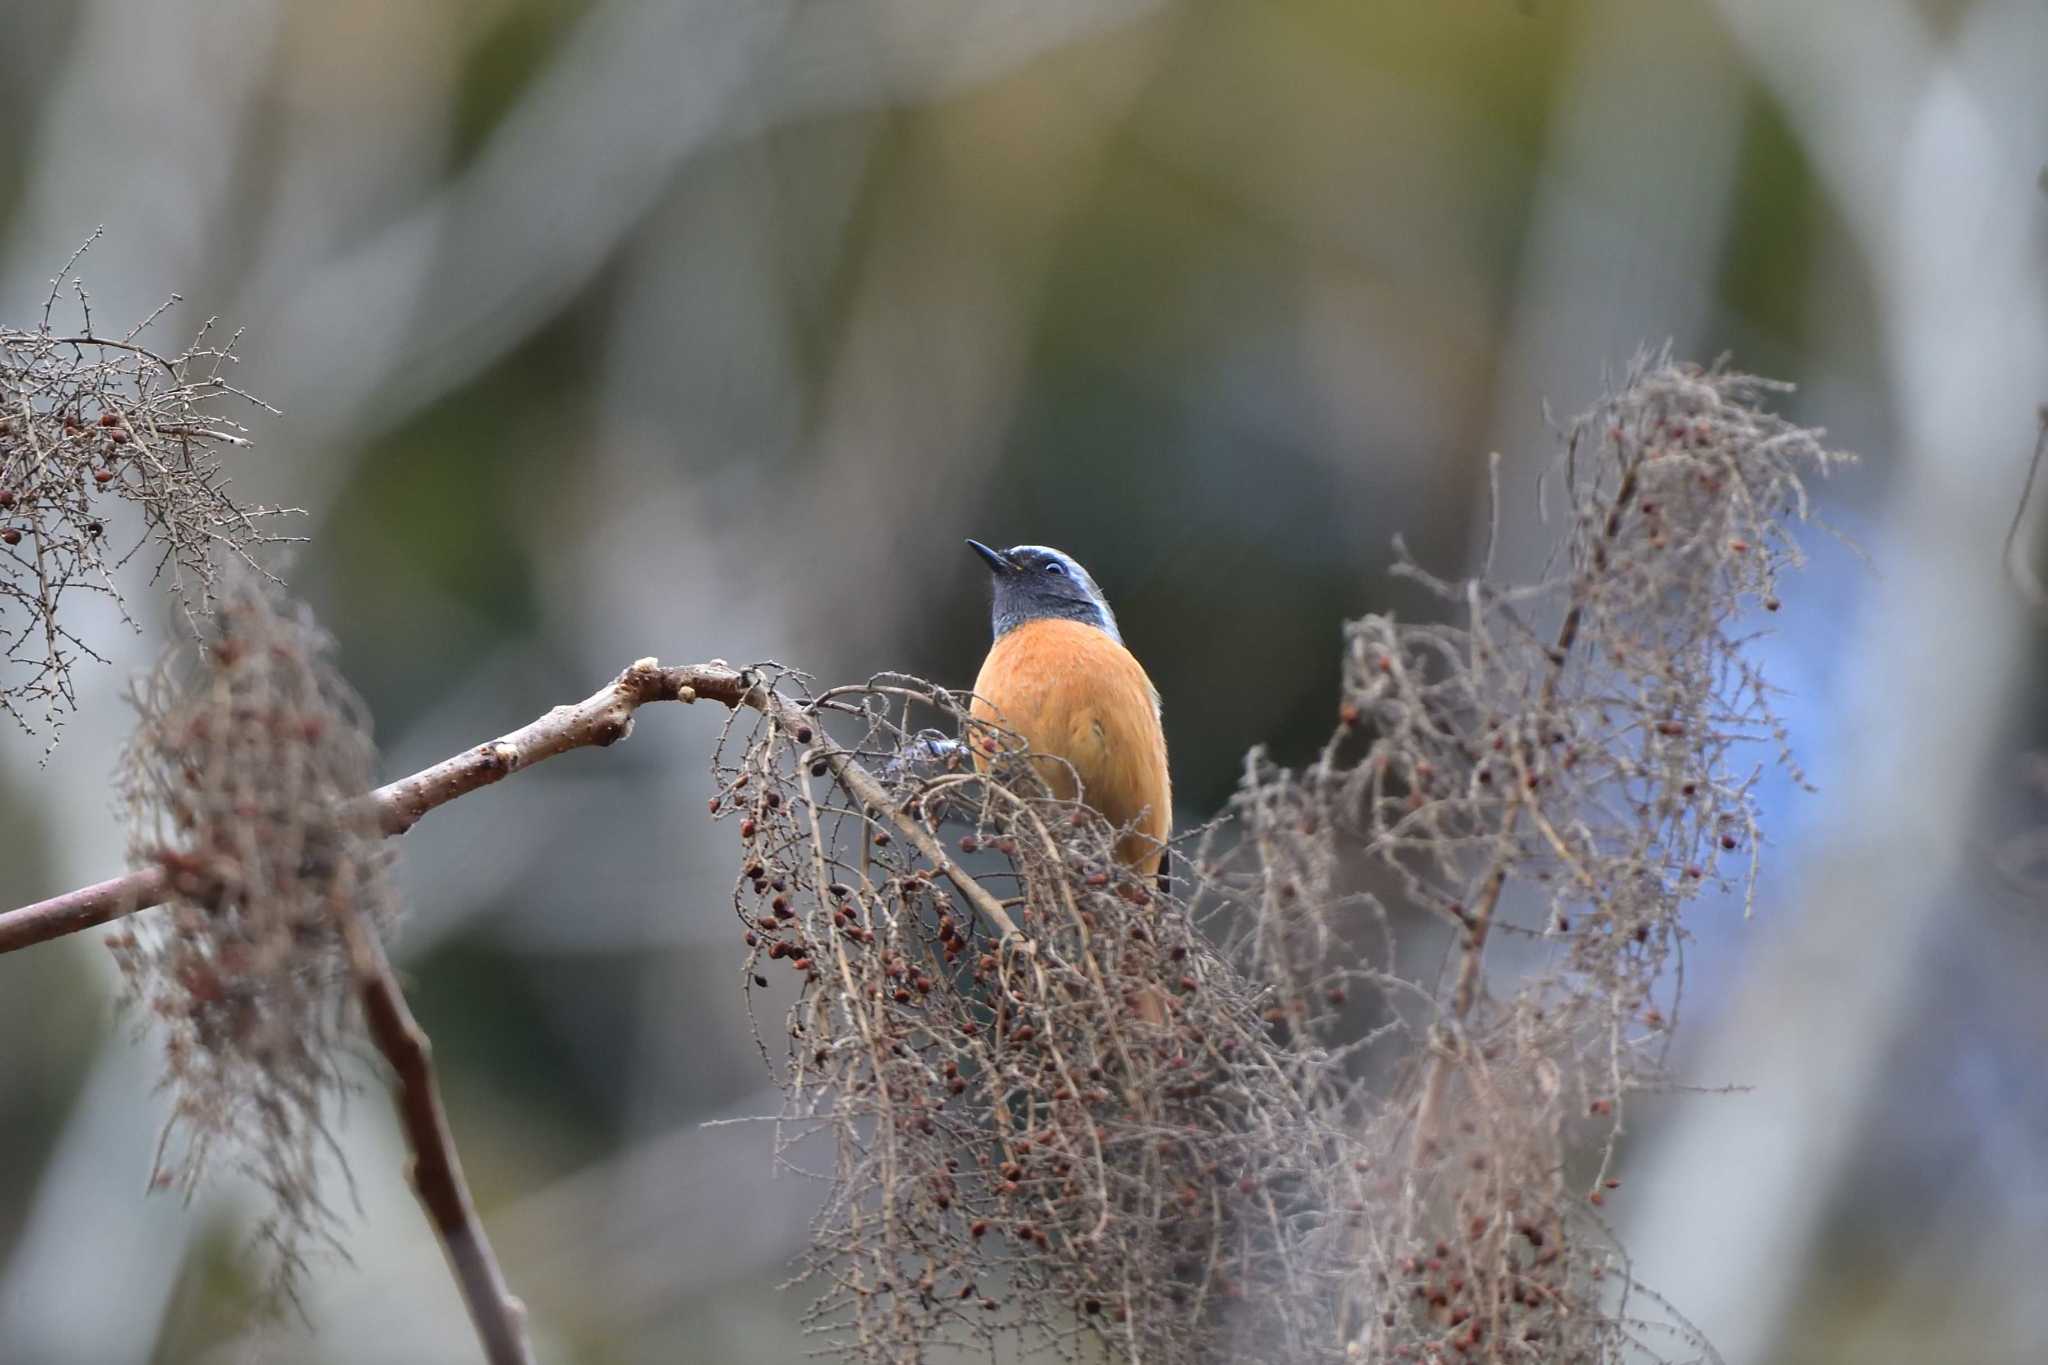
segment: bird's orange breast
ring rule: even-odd
[[[1083,800],[1124,833],[1117,844],[1120,861],[1148,875],[1157,870],[1171,823],[1171,795],[1168,761],[1156,690],[1136,658],[1103,630],[1073,620],[1047,619],[1026,622],[998,637],[977,678],[970,715],[1018,735],[1032,752],[1065,761],[1040,765],[1040,772],[1057,797]],[[977,748],[977,763],[987,763]]]

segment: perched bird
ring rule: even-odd
[[[1052,759],[1034,765],[1057,798],[1083,800],[1119,831],[1118,860],[1149,878],[1159,873],[1171,824],[1171,788],[1158,693],[1143,668],[1123,644],[1115,617],[1091,575],[1067,553],[1041,546],[1018,546],[1002,552],[970,539],[967,543],[987,562],[993,578],[993,644],[974,686],[970,716],[1019,736],[1030,754]],[[987,756],[977,750],[976,764],[987,767]]]

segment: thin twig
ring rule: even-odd
[[[2037,412],[2038,432],[2028,470],[2003,547],[2003,558],[2012,581],[2032,607],[2040,609],[2048,606],[2048,585],[2044,585],[2021,547],[2020,540],[2026,514],[2044,458],[2048,458],[2048,404],[2043,404]]]
[[[953,860],[928,827],[894,802],[880,782],[846,752],[827,743],[818,753],[857,800],[887,814],[893,824],[905,834],[934,867],[944,874],[972,903],[1009,946],[1025,953],[1033,951],[1030,943],[994,895]],[[763,699],[762,710],[791,730],[805,723],[792,705],[772,692]]]

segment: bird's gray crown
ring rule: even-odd
[[[1063,551],[1044,546],[1020,545],[1000,552],[971,539],[968,543],[990,567],[993,589],[991,616],[994,636],[999,637],[1025,622],[1042,619],[1070,619],[1094,626],[1122,643],[1115,617],[1096,582],[1081,564]]]

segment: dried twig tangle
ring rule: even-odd
[[[290,509],[246,505],[232,495],[219,450],[250,444],[220,403],[264,406],[226,379],[237,339],[212,340],[210,322],[181,350],[166,355],[137,341],[178,301],[175,297],[119,338],[94,335],[90,300],[71,271],[77,254],[53,282],[40,322],[32,331],[0,326],[0,604],[0,713],[52,742],[77,700],[72,676],[78,662],[103,658],[60,609],[69,597],[88,594],[109,601],[132,628],[117,575],[147,551],[152,581],[161,580],[194,625],[211,610],[218,572],[231,563],[255,568],[254,551],[287,538],[273,529],[275,518]],[[82,325],[75,335],[55,330],[51,316],[67,283],[74,291]]]

